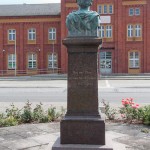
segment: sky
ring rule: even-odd
[[[60,0],[0,0],[0,5],[9,4],[24,4],[22,3],[30,4],[34,4],[47,3],[60,3]]]

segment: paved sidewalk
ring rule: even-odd
[[[12,127],[10,127],[0,128],[0,150],[47,150],[48,144],[51,143],[51,144],[55,142],[55,141],[59,136],[60,123],[46,123],[44,124],[28,124]],[[150,127],[148,127],[140,125],[131,125],[115,123],[108,123],[107,121],[106,126],[107,136],[112,137],[113,141],[114,150],[149,150],[150,148],[150,143],[149,145],[150,138]],[[149,133],[145,133],[141,132],[141,130],[146,128],[149,132]]]
[[[26,76],[0,76],[0,81],[28,81],[45,80],[67,80],[67,74],[38,74],[40,75]],[[98,75],[98,78],[101,80],[150,80],[150,73],[133,74],[125,74],[117,73],[119,74],[115,73],[117,74],[113,73],[115,74],[105,75]]]

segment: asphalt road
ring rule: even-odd
[[[29,100],[32,102],[65,102],[66,104],[67,98],[67,81],[65,80],[45,80],[43,81],[0,81],[0,102],[27,102],[25,101]],[[135,101],[141,104],[150,104],[150,81],[148,80],[99,80],[99,85],[98,83],[99,90],[99,100],[102,101],[102,99],[106,100],[113,104],[120,104],[122,98],[132,97],[136,100]]]

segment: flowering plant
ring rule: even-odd
[[[123,119],[127,122],[131,122],[130,123],[137,119],[138,119],[138,114],[139,110],[138,112],[139,106],[140,105],[135,103],[133,98],[124,98],[126,99],[122,99],[122,103],[123,107],[121,107],[119,111],[121,115],[122,119]]]
[[[127,99],[122,99],[122,105],[125,107],[130,106],[135,109],[139,108],[139,104],[135,104],[137,103],[133,102],[133,98],[125,98]]]

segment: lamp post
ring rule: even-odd
[[[17,74],[17,62],[16,49],[16,31],[15,33],[15,77]]]
[[[3,57],[2,61],[3,59],[2,66],[3,64],[2,69],[3,69],[2,72],[2,77],[4,74],[4,54],[5,50],[4,49],[2,50],[3,54],[2,57]]]
[[[53,75],[54,73],[54,40],[53,43],[53,49],[52,58],[53,64],[52,62],[53,66],[52,65],[53,68]]]

